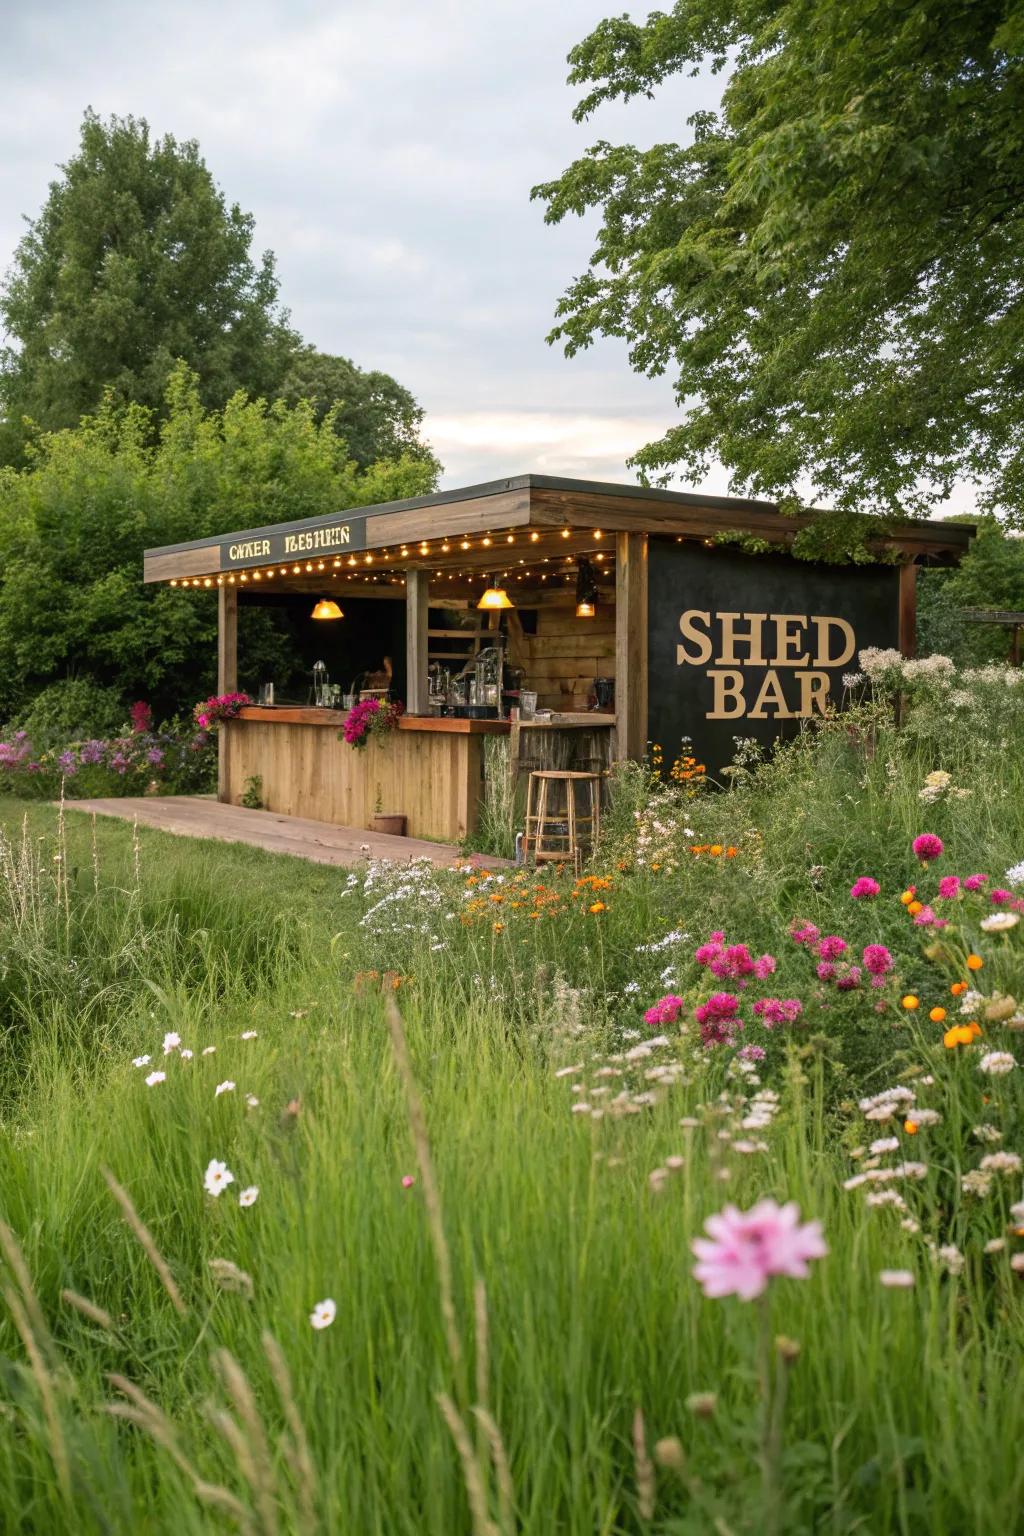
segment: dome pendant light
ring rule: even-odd
[[[316,603],[310,617],[315,620],[341,620],[344,616],[343,611],[335,601],[327,599],[322,599]]]
[[[589,560],[582,557],[577,562],[578,567],[576,589],[576,618],[595,618],[598,590],[596,578]]]
[[[504,588],[495,584],[495,577],[489,576],[487,587],[477,604],[477,610],[505,610],[512,609],[514,605]]]

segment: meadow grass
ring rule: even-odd
[[[775,947],[791,916],[843,923],[851,942],[888,941],[900,958],[894,989],[945,996],[958,947],[929,963],[894,895],[908,879],[908,841],[926,824],[946,838],[952,867],[1004,869],[1024,847],[1024,818],[1011,765],[998,788],[986,788],[975,758],[953,766],[973,795],[922,810],[918,789],[934,753],[896,763],[837,732],[722,795],[664,809],[643,784],[611,821],[597,889],[554,880],[540,919],[534,891],[412,870],[351,875],[239,847],[182,840],[84,816],[32,806],[0,803],[13,859],[0,928],[3,1292],[0,1326],[0,1504],[11,1527],[31,1532],[334,1532],[440,1536],[524,1533],[998,1532],[1021,1529],[1020,1285],[1006,1251],[984,1256],[977,1232],[1003,1233],[1021,1180],[995,1191],[980,1217],[950,1198],[973,1119],[1001,1114],[1007,1149],[1020,1143],[1015,1078],[991,1080],[889,1004],[883,1020],[861,998],[837,999],[803,1034],[772,1040],[762,1076],[781,1096],[757,1156],[734,1151],[755,1085],[728,1070],[724,1056],[680,1053],[681,1069],[641,1106],[651,1060],[621,1057],[658,992],[696,988],[692,949],[718,924],[756,948]],[[871,1134],[851,1101],[909,1066],[935,1074],[945,1117],[929,1180],[908,1196],[926,1234],[961,1244],[963,1273],[933,1261],[895,1209],[866,1210],[861,1192],[842,1189],[855,1144]],[[802,1280],[776,1280],[762,1304],[706,1299],[691,1275],[690,1241],[727,1199],[745,1208],[767,1194],[821,1220],[830,1253]],[[765,1345],[788,1394],[781,1458],[764,1473]],[[629,1078],[636,1108],[623,1115],[572,1113],[610,1061]],[[386,1013],[396,1002],[428,1140],[418,1134]],[[867,911],[845,900],[852,878],[874,873],[892,897]],[[1008,941],[998,941],[985,973],[1009,993],[1019,969]],[[684,821],[698,840],[738,846],[735,859],[685,853]],[[224,1159],[235,1180],[215,1199],[202,1186],[209,1160]],[[327,1296],[338,1303],[333,1325],[315,1332],[309,1312]],[[910,1269],[914,1290],[883,1289],[881,1269]],[[111,1192],[105,1169],[127,1193],[137,1230]],[[169,1031],[194,1055],[161,1051]],[[252,1184],[260,1196],[244,1210],[236,1194]]]

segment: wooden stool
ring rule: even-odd
[[[523,847],[524,860],[531,858],[536,865],[542,862],[572,863],[577,874],[581,866],[581,837],[592,848],[599,833],[601,773],[561,770],[532,771],[529,776]],[[549,809],[549,787],[564,785],[565,807],[558,812],[553,806]],[[576,789],[581,785],[587,788],[587,805],[584,815],[577,812]]]

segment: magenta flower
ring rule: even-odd
[[[737,1031],[743,1028],[742,1021],[738,1018],[739,1000],[731,993],[716,993],[711,995],[705,1003],[694,1010],[694,1016],[700,1027],[702,1044],[706,1046],[731,1043]]]
[[[790,933],[793,940],[798,944],[813,945],[819,938],[820,930],[812,923],[794,919],[790,926]]]
[[[764,1048],[755,1044],[750,1044],[742,1047],[737,1054],[739,1059],[752,1062],[759,1062],[764,1060],[767,1054]]]
[[[695,958],[698,964],[706,968],[719,956],[724,944],[724,931],[715,931],[710,936],[709,940],[695,950]]]
[[[960,879],[955,875],[948,875],[939,880],[938,897],[944,900],[953,900],[959,895],[961,887]]]
[[[645,1011],[644,1018],[645,1023],[654,1026],[666,1024],[675,1024],[684,1005],[682,997],[672,994],[667,994]]]
[[[861,968],[854,964],[844,965],[837,974],[835,980],[837,989],[841,991],[851,991],[859,987],[861,979]]]
[[[912,846],[915,856],[924,864],[933,861],[941,856],[944,850],[944,846],[940,838],[936,834],[924,833],[914,839]]]
[[[926,904],[912,919],[915,926],[942,928],[948,925],[947,920],[938,917],[931,906]]]
[[[981,873],[976,873],[966,877],[963,882],[964,889],[973,892],[977,891],[988,881],[988,875]]]
[[[402,1177],[401,1182],[403,1189],[408,1189],[414,1186],[415,1182],[415,1178],[409,1174]]]
[[[817,946],[817,953],[822,960],[834,960],[844,954],[848,947],[846,941],[837,935],[828,935],[821,939]]]
[[[765,1028],[772,1028],[777,1025],[795,1023],[799,1018],[803,1010],[802,1002],[798,999],[761,998],[753,1004],[753,1013],[760,1018]]]
[[[998,906],[1003,905],[1013,900],[1013,892],[1004,888],[994,888],[989,894],[989,898],[991,903]]]
[[[692,1272],[709,1299],[733,1295],[751,1301],[763,1293],[771,1277],[807,1278],[809,1261],[827,1256],[828,1250],[818,1220],[801,1224],[799,1207],[792,1201],[781,1207],[768,1197],[744,1213],[731,1204],[705,1222],[706,1237],[694,1238],[691,1247],[698,1260]]]
[[[881,977],[891,972],[894,967],[894,962],[891,953],[886,946],[879,944],[869,944],[863,948],[863,960],[865,968],[872,977]]]
[[[830,961],[820,961],[816,967],[816,973],[819,979],[824,980],[832,980],[835,976],[836,972],[836,968],[834,963]]]
[[[878,881],[871,877],[861,876],[854,883],[850,891],[851,898],[855,900],[869,899],[876,897],[880,894],[881,887]]]

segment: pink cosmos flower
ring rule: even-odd
[[[684,1005],[683,998],[673,994],[667,994],[645,1011],[644,1022],[651,1026],[675,1023]]]
[[[878,881],[871,877],[861,876],[854,883],[850,891],[851,898],[855,900],[867,899],[877,897],[880,893],[881,887]]]
[[[781,1207],[768,1197],[743,1213],[731,1204],[705,1221],[707,1236],[694,1239],[691,1246],[698,1260],[692,1272],[710,1299],[734,1294],[749,1301],[762,1294],[772,1276],[807,1277],[809,1260],[825,1257],[828,1251],[818,1220],[801,1224],[799,1207],[792,1201]]]
[[[977,873],[967,876],[963,881],[963,888],[973,893],[977,891],[988,881],[988,875],[981,873]]]
[[[939,858],[945,849],[941,839],[936,834],[923,833],[913,840],[912,848],[915,855],[921,862],[925,864]]]

